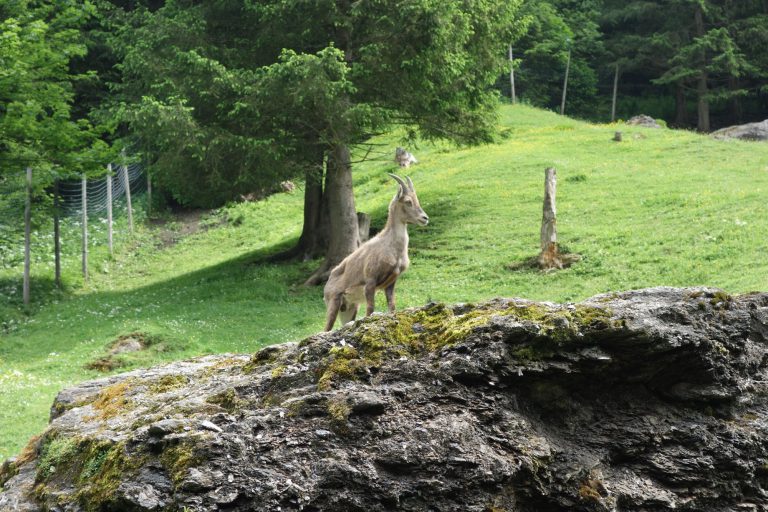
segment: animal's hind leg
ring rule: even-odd
[[[342,325],[355,320],[359,305],[355,303],[350,303],[345,300],[343,300],[339,315]]]
[[[366,316],[371,315],[374,311],[375,302],[376,282],[375,280],[369,280],[366,284],[364,290],[367,305],[366,308]]]
[[[385,294],[388,306],[390,312],[394,312],[396,308],[395,303],[395,295],[394,293],[395,283],[393,283],[385,288]]]

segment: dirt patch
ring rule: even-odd
[[[153,342],[151,337],[145,333],[135,332],[125,335],[121,335],[109,344],[108,352],[106,356],[100,357],[84,365],[85,369],[107,372],[126,366],[127,362],[119,356],[130,353],[144,350]]]
[[[145,335],[142,333],[132,333],[132,334],[121,336],[112,343],[109,351],[109,355],[114,355],[142,350],[146,347]]]
[[[126,362],[119,358],[115,358],[111,356],[102,357],[85,364],[83,368],[90,370],[94,370],[105,373],[125,366]]]
[[[159,239],[161,248],[165,248],[173,246],[186,237],[205,230],[212,226],[200,222],[202,217],[210,212],[207,210],[185,210],[172,213],[171,216],[164,218],[151,219],[149,224],[156,228],[156,235]]]

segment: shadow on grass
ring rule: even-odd
[[[293,331],[302,332],[317,324],[317,331],[322,327],[322,291],[296,286],[311,269],[312,262],[261,263],[273,253],[296,241],[286,240],[274,245],[244,254],[230,260],[179,276],[123,291],[94,291],[89,293],[60,295],[61,303],[51,307],[36,306],[30,322],[16,328],[25,315],[20,304],[3,305],[0,312],[14,315],[18,320],[0,345],[0,357],[6,363],[32,364],[43,361],[53,353],[65,353],[84,341],[104,339],[106,351],[107,341],[134,330],[152,331],[149,325],[160,331],[177,330],[182,333],[167,348],[167,352],[184,352],[183,356],[231,350],[229,346],[238,347],[237,336],[249,339],[257,338],[261,345],[281,341]],[[37,294],[57,294],[52,284],[44,280],[33,283]],[[193,333],[199,340],[184,348],[182,337]],[[91,344],[89,351],[99,348]],[[42,305],[52,300],[38,301]]]

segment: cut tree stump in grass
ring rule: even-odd
[[[369,214],[361,212],[357,212],[358,228],[360,240],[361,244],[367,241],[370,237],[370,229],[371,219]]]
[[[542,222],[540,239],[541,251],[537,259],[538,267],[543,270],[550,270],[566,268],[579,259],[579,255],[561,253],[558,245],[556,223],[556,169],[551,167],[545,170],[545,191]]]

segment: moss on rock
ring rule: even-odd
[[[218,405],[229,412],[233,412],[241,408],[245,402],[238,397],[234,388],[229,388],[222,392],[209,396],[205,401],[211,404]]]
[[[174,374],[170,374],[168,375],[164,375],[150,384],[149,388],[152,393],[159,394],[183,387],[189,383],[189,378],[184,375]]]
[[[464,340],[474,331],[488,326],[493,318],[510,318],[519,322],[533,324],[535,343],[525,345],[516,350],[521,359],[529,360],[540,359],[562,344],[583,338],[585,334],[621,326],[616,324],[609,309],[584,305],[558,307],[535,303],[492,303],[482,306],[452,308],[442,303],[432,304],[421,309],[400,311],[391,316],[364,319],[357,323],[351,333],[351,345],[331,348],[320,366],[317,384],[319,390],[329,390],[334,382],[354,379],[364,375],[367,368],[380,366],[383,362],[404,357],[415,358],[430,353],[435,354]]]
[[[160,456],[160,460],[172,481],[175,486],[179,486],[186,476],[190,468],[197,466],[203,462],[203,457],[196,452],[194,443],[188,439],[181,442],[167,447]]]
[[[125,443],[115,443],[109,440],[59,435],[55,432],[49,432],[41,443],[37,467],[35,494],[41,501],[57,500],[54,489],[62,483],[73,483],[75,492],[71,495],[83,508],[87,512],[94,512],[108,508],[108,504],[114,501],[116,492],[121,482],[130,477],[144,463],[145,458],[136,454],[127,455]]]
[[[48,435],[40,447],[40,454],[38,458],[36,482],[41,482],[45,481],[52,477],[55,473],[60,472],[71,464],[80,450],[78,440],[74,438],[59,436],[55,433]]]
[[[146,456],[127,453],[125,443],[112,443],[104,441],[96,441],[83,450],[84,456],[80,469],[79,484],[77,499],[87,512],[95,512],[109,508],[107,504],[114,503],[119,486],[140,468],[145,461]]]
[[[106,387],[102,390],[92,404],[93,408],[97,412],[95,417],[104,420],[114,417],[131,406],[126,393],[130,388],[132,383],[132,379],[128,379]]]

